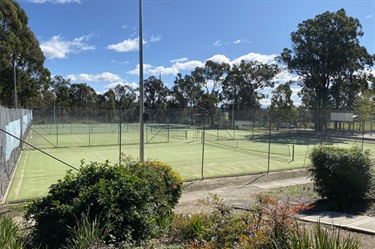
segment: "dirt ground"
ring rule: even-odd
[[[254,183],[268,182],[273,181],[298,177],[308,177],[308,172],[304,169],[300,169],[298,170],[293,170],[280,172],[276,172],[268,174],[261,174],[244,176],[209,179],[187,182],[184,183],[183,188],[183,193],[179,203],[174,210],[176,214],[189,214],[209,211],[208,207],[204,205],[195,198],[194,200],[186,198],[184,198],[184,193],[191,193],[198,192],[203,190],[209,192],[210,190],[214,190],[236,186],[247,186]],[[304,184],[304,185],[282,188],[278,188],[260,192],[263,194],[268,194],[278,199],[291,204],[291,205],[303,203],[308,204],[318,203],[319,197],[314,193],[312,184]],[[375,235],[361,233],[340,229],[340,237],[354,237],[358,238],[363,249],[370,249],[375,248]],[[19,221],[21,221],[23,212],[21,208],[15,208],[9,205],[0,206],[0,215],[5,213]],[[244,195],[239,197],[248,201],[249,205],[256,201],[256,195],[260,193],[258,190],[253,192],[244,192],[236,193],[236,195]],[[357,214],[366,215],[375,217],[374,212],[375,208],[375,204],[372,204],[373,208],[371,206],[367,209],[363,209],[356,213]],[[313,229],[314,225],[313,223],[298,221],[308,229]],[[326,226],[330,231],[334,231],[336,228],[330,226]]]
[[[243,176],[200,180],[184,183],[183,188],[183,193],[179,203],[175,209],[176,214],[188,214],[204,212],[209,212],[209,208],[196,199],[193,200],[184,198],[184,193],[191,193],[198,192],[203,190],[207,191],[236,186],[246,186],[255,183],[267,182],[300,177],[308,177],[309,175],[306,169],[300,169],[294,170],[280,172],[276,172],[268,174],[262,174]],[[266,190],[261,192],[263,194],[268,194],[276,198],[292,205],[301,204],[301,203],[318,205],[321,201],[313,190],[313,184],[311,184]],[[371,249],[375,248],[375,235],[340,229],[340,237],[356,237],[360,242],[361,248],[366,249]],[[260,193],[259,191],[257,191],[246,193],[241,192],[233,194],[242,199],[247,199],[250,205],[256,202],[256,195]],[[358,207],[357,210],[353,210],[352,214],[366,215],[374,217],[375,204],[372,203],[368,208]],[[300,224],[311,230],[315,224],[313,223],[299,221]],[[330,232],[337,231],[337,228],[326,226]],[[238,194],[242,194],[245,196],[238,196]]]

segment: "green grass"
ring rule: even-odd
[[[312,147],[321,143],[320,138],[310,138],[291,134],[285,135],[273,133],[270,138],[266,132],[257,129],[249,131],[235,130],[206,130],[207,134],[216,135],[228,139],[233,138],[251,141],[258,147],[266,148],[264,152],[259,152],[222,146],[207,142],[203,145],[199,140],[200,131],[187,130],[187,139],[170,137],[169,142],[165,131],[159,133],[155,130],[151,133],[146,127],[144,154],[146,160],[159,160],[168,163],[186,180],[202,179],[202,168],[204,178],[209,178],[250,174],[262,172],[273,171],[305,167],[309,164],[308,154]],[[97,125],[96,129],[106,130],[108,133],[79,133],[55,135],[51,126],[37,126],[28,138],[31,143],[44,151],[77,168],[81,166],[81,160],[102,162],[108,160],[113,163],[119,163],[119,136],[114,126],[101,124],[101,126]],[[38,151],[26,148],[23,152],[13,180],[7,200],[11,202],[25,200],[45,196],[48,191],[49,186],[64,176],[69,167]],[[121,152],[135,159],[139,158],[139,131],[136,126],[123,126]],[[345,147],[350,147],[354,145],[362,146],[362,141],[344,141],[336,139],[324,140],[324,144],[339,145]],[[267,151],[269,140],[271,144],[271,151],[290,146],[290,154],[294,145],[294,162],[292,156],[280,155],[277,151],[271,154],[269,160]],[[82,124],[78,127],[65,125],[65,130],[79,131],[79,127],[87,132],[89,127]],[[364,143],[364,149],[374,150],[374,144]]]

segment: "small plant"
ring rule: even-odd
[[[314,148],[310,155],[311,165],[309,171],[314,182],[314,189],[321,197],[326,198],[333,203],[340,209],[345,209],[348,205],[351,202],[364,199],[366,195],[370,191],[372,183],[372,174],[371,170],[372,164],[371,160],[369,156],[369,151],[361,151],[357,146],[349,149],[330,146],[320,146]]]
[[[70,234],[66,248],[75,249],[98,248],[105,245],[104,241],[108,234],[107,233],[105,225],[100,222],[100,218],[95,217],[92,221],[87,214],[82,214],[80,218],[76,222],[76,226],[68,230],[69,234]]]
[[[340,234],[340,230],[335,230],[329,233],[327,228],[325,228],[319,223],[315,224],[313,230],[309,233],[304,227],[301,230],[297,222],[292,229],[289,234],[289,249],[300,249],[311,248],[318,249],[322,248],[327,249],[360,249],[359,239],[352,237],[342,238]]]
[[[0,248],[18,249],[25,248],[26,242],[27,240],[24,234],[21,233],[18,225],[10,218],[6,216],[1,215],[0,218]]]

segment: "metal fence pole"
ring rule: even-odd
[[[269,129],[268,144],[268,159],[267,174],[270,172],[270,156],[271,152],[270,154],[271,146],[271,115],[269,115]]]
[[[205,120],[203,125],[202,140],[202,160],[201,173],[201,177],[203,181],[204,179],[204,163],[205,147]]]

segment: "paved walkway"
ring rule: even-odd
[[[221,198],[229,205],[240,208],[247,208],[249,203],[247,196],[251,193],[255,193],[274,188],[304,184],[310,183],[312,181],[303,176],[298,178],[286,179],[277,181],[248,184],[244,186],[234,186],[210,190],[202,190],[182,193],[180,202],[198,200],[206,199],[209,195],[209,193],[216,194]],[[371,217],[358,215],[351,215],[335,212],[319,212],[313,213],[309,212],[308,214],[299,214],[297,218],[304,221],[313,222],[319,222],[323,224],[326,224],[349,229],[354,231],[363,232],[371,234],[375,234],[375,217]]]

